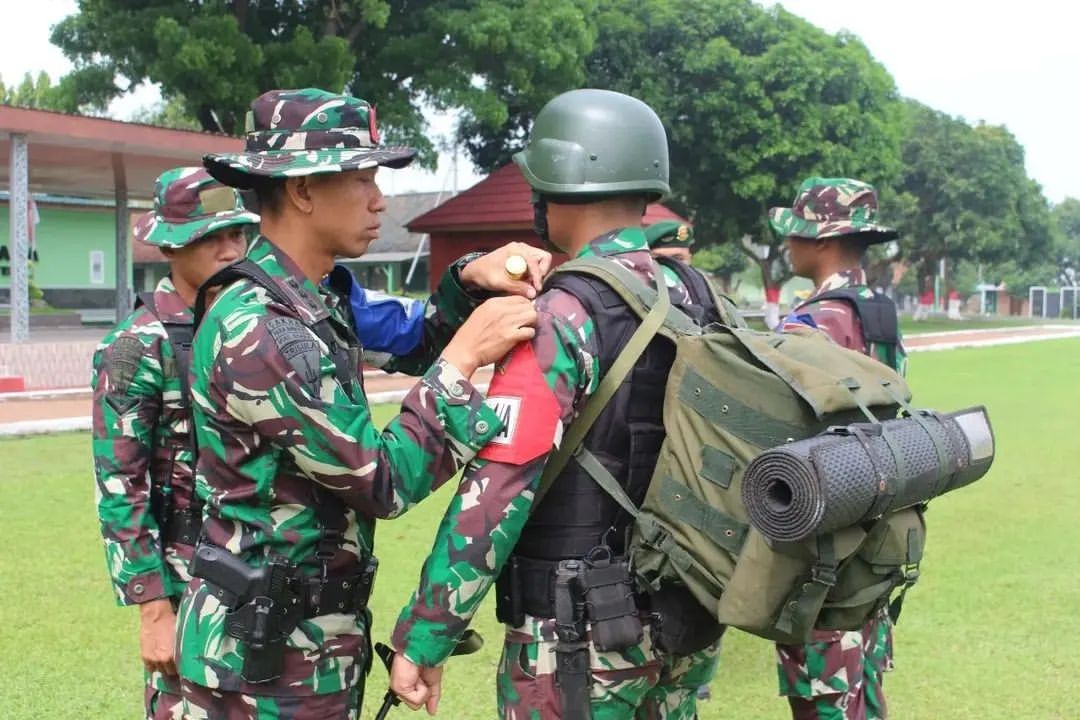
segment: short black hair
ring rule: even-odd
[[[252,183],[252,189],[245,194],[245,203],[253,212],[271,214],[278,214],[284,206],[286,178],[261,178]],[[254,197],[254,208],[247,204],[248,197]]]
[[[853,234],[842,235],[835,238],[839,245],[841,251],[845,256],[863,258],[871,244],[879,240],[879,238],[876,233],[851,233]]]

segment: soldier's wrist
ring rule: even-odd
[[[479,366],[479,363],[472,352],[464,348],[455,345],[453,341],[447,345],[442,354],[443,361],[451,365],[460,372],[464,378],[469,379],[475,372]]]
[[[154,621],[172,617],[174,614],[171,601],[167,598],[159,598],[139,604],[140,616],[141,620],[146,621]]]

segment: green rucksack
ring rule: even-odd
[[[683,585],[716,620],[771,640],[796,643],[808,640],[812,629],[858,629],[885,604],[897,586],[907,587],[915,581],[925,530],[920,509],[906,508],[869,525],[850,527],[799,543],[773,546],[750,525],[741,497],[741,480],[748,463],[766,449],[819,434],[829,427],[872,418],[892,419],[911,397],[904,379],[877,360],[836,345],[823,333],[810,329],[780,335],[746,329],[738,320],[732,304],[709,286],[723,322],[703,328],[624,267],[609,261],[591,258],[569,261],[556,271],[588,275],[609,285],[643,321],[565,434],[561,446],[545,468],[536,503],[572,457],[635,519],[628,551],[636,578],[651,592],[669,584]],[[666,385],[663,419],[666,436],[642,506],[636,508],[616,480],[581,445],[588,430],[656,334],[674,341],[677,353]]]

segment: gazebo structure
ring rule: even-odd
[[[531,203],[531,190],[517,166],[511,163],[500,168],[471,188],[408,223],[410,233],[428,233],[430,237],[430,285],[433,292],[445,269],[457,258],[469,252],[492,250],[508,242],[517,241],[539,246],[540,240],[533,231],[533,209]],[[658,202],[649,206],[643,219],[645,226],[663,220],[688,222]],[[566,256],[558,256],[556,261],[564,261]]]
[[[28,263],[18,260],[29,256],[29,232],[28,211],[31,192],[82,198],[111,199],[115,205],[116,310],[118,319],[131,310],[131,294],[128,275],[130,263],[128,252],[130,226],[129,203],[132,199],[151,199],[154,180],[163,170],[182,165],[200,165],[203,154],[210,152],[232,152],[242,149],[241,139],[221,135],[163,128],[141,124],[0,105],[0,151],[10,158],[8,166],[0,166],[0,184],[10,187],[11,338],[14,343],[27,340],[29,332]]]

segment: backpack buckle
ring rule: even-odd
[[[837,576],[834,568],[821,565],[814,565],[811,569],[811,580],[816,584],[823,585],[831,588],[836,585],[837,580]]]

